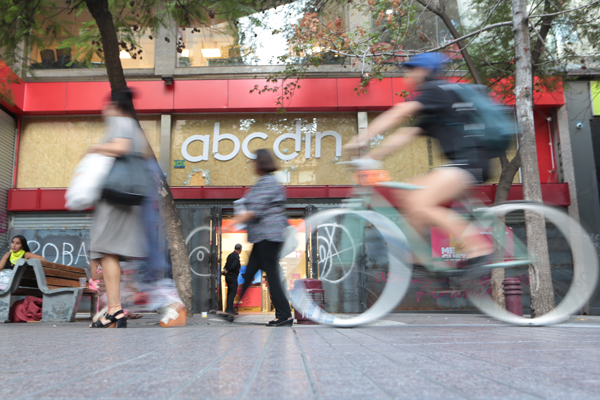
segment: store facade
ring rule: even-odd
[[[398,77],[371,83],[366,94],[358,96],[353,88],[361,81],[355,78],[306,79],[286,106],[287,113],[277,113],[277,95],[273,93],[250,93],[252,87],[266,83],[258,79],[198,80],[176,80],[169,86],[161,80],[133,81],[129,83],[138,94],[135,105],[140,115],[140,123],[168,179],[180,211],[192,263],[195,312],[219,307],[223,296],[219,273],[222,262],[238,242],[244,245],[243,260],[247,260],[250,245],[246,243],[244,232],[221,234],[221,227],[228,224],[233,212],[232,203],[243,196],[246,189],[256,181],[252,161],[255,149],[268,148],[276,155],[281,167],[277,177],[288,189],[288,213],[291,224],[302,227],[304,218],[318,210],[338,205],[350,192],[355,183],[350,172],[341,165],[342,147],[382,111],[404,99],[394,94],[407,89],[406,80]],[[52,261],[86,268],[91,213],[68,213],[64,206],[64,194],[74,168],[87,147],[101,140],[104,125],[99,114],[110,89],[107,82],[66,82],[29,82],[19,85],[16,104],[12,109],[19,124],[16,140],[12,187],[9,193],[7,208],[11,215],[10,234],[23,234],[32,241],[32,249]],[[560,92],[536,96],[536,129],[540,175],[545,201],[567,208],[571,202],[568,185],[561,181],[555,126],[547,120],[564,102],[564,95]],[[444,162],[435,143],[421,136],[408,147],[387,159],[384,164],[393,179],[401,181],[425,172]],[[319,256],[311,238],[300,229],[297,249],[281,262],[291,288],[296,279],[318,276]],[[405,309],[451,309],[465,307],[460,301],[452,303],[425,293],[421,282],[414,282],[413,296],[400,306]],[[242,309],[256,311],[269,307],[258,277],[254,291]],[[478,189],[489,204],[493,200],[499,171],[496,165],[491,181]],[[518,175],[510,195],[514,199],[521,197]],[[376,146],[384,137],[372,141]]]

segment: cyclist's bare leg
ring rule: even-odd
[[[440,168],[415,178],[409,182],[424,187],[424,189],[409,191],[398,191],[399,200],[402,205],[402,211],[410,216],[409,220],[412,226],[419,232],[431,225],[437,226],[455,237],[460,238],[464,241],[469,258],[486,255],[492,252],[492,245],[479,234],[478,230],[456,212],[442,205],[458,197],[474,183],[469,173],[459,168]]]

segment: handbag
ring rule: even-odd
[[[283,258],[285,257],[296,249],[298,244],[298,241],[296,237],[297,230],[293,226],[289,225],[284,229],[283,235],[284,241],[281,248],[279,252],[279,259]]]
[[[81,211],[93,207],[97,201],[101,198],[104,182],[114,161],[114,158],[95,153],[91,153],[84,156],[75,169],[70,185],[65,194],[66,208],[75,211]]]
[[[116,158],[105,182],[102,194],[102,198],[111,203],[122,205],[131,206],[140,205],[149,192],[150,182],[146,167],[146,162],[142,155],[138,153],[131,153],[126,155]]]

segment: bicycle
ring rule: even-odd
[[[317,237],[313,246],[318,246],[318,278],[323,282],[326,300],[329,292],[339,294],[346,290],[355,293],[358,286],[363,293],[362,312],[355,316],[345,316],[328,312],[317,305],[301,286],[292,291],[291,302],[295,309],[313,321],[337,327],[351,327],[366,324],[382,318],[399,304],[408,290],[413,272],[413,260],[417,260],[427,274],[442,277],[455,285],[478,308],[486,314],[498,320],[517,325],[545,325],[563,322],[582,308],[593,294],[598,278],[598,258],[594,248],[585,231],[577,222],[560,210],[543,204],[524,202],[510,202],[489,207],[472,199],[458,200],[465,214],[484,232],[490,232],[497,252],[493,262],[475,271],[463,272],[456,261],[448,268],[447,258],[433,256],[427,241],[412,228],[406,218],[391,204],[389,190],[420,190],[416,185],[382,179],[385,171],[361,170],[359,164],[348,162],[358,170],[360,184],[344,202],[342,207],[318,212],[305,220],[306,232]],[[544,217],[552,237],[553,252],[559,246],[569,245],[573,267],[568,267],[568,259],[550,269],[555,306],[543,315],[519,316],[508,311],[493,300],[489,286],[491,271],[499,269],[513,273],[538,267],[540,260],[527,252],[527,247],[519,237],[508,229],[504,220],[515,213],[537,214]],[[370,236],[379,238],[379,245],[384,251],[373,251],[378,261],[377,268],[368,268],[363,257],[366,231]],[[387,264],[387,272],[380,294],[372,292],[377,280],[373,275],[381,276],[381,264]],[[512,235],[512,250],[508,245],[508,234]],[[365,308],[370,299],[371,307]]]

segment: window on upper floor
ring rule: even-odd
[[[76,13],[60,12],[57,4],[58,23],[51,28],[48,24],[43,36],[38,35],[30,46],[30,59],[29,66],[35,70],[46,69],[90,68],[104,68],[104,64],[100,46],[94,46],[94,41],[100,41],[99,36],[86,43],[85,47],[76,45],[68,46],[70,38],[92,34],[91,29],[86,24],[93,19],[90,13],[86,10]],[[136,32],[118,32],[119,39],[128,43],[126,51],[123,47],[120,54],[122,66],[127,69],[138,68],[154,68],[154,42],[149,28]],[[136,38],[137,44],[133,50],[129,40],[133,34]]]
[[[287,38],[288,33],[286,29],[300,20],[306,10],[307,0],[300,0],[285,5],[243,17],[232,23],[216,18],[211,19],[208,24],[200,24],[179,28],[178,67],[230,66],[241,65],[266,66],[283,64],[280,57],[291,54]],[[339,63],[340,59],[336,57],[326,58],[326,63]]]

